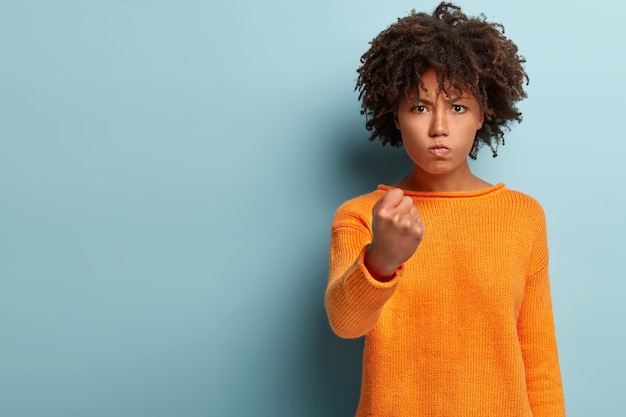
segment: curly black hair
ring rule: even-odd
[[[527,96],[523,88],[530,81],[523,67],[525,59],[519,55],[517,46],[504,35],[504,28],[501,24],[488,22],[484,14],[469,18],[458,6],[443,1],[431,15],[413,10],[408,16],[400,18],[371,41],[369,50],[362,55],[356,85],[361,103],[361,114],[366,115],[366,129],[371,132],[370,140],[380,139],[384,145],[402,146],[402,139],[393,119],[393,113],[401,99],[424,87],[421,77],[427,68],[432,67],[436,72],[440,88],[446,93],[450,87],[460,91],[470,90],[480,104],[485,117],[483,127],[478,131],[469,155],[474,160],[483,143],[489,146],[495,158],[500,141],[504,144],[504,128],[510,131],[510,122],[521,122],[523,116],[515,104]]]

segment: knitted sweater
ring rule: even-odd
[[[376,191],[345,202],[337,211],[332,226],[329,279],[325,301],[330,324],[337,335],[347,338],[365,337],[361,394],[356,416],[389,417],[427,416],[456,417],[558,417],[566,415],[558,361],[548,273],[548,252],[544,212],[534,199],[499,184],[478,191],[434,193],[405,191],[413,199],[425,224],[424,238],[414,255],[398,269],[390,282],[379,282],[370,275],[363,262],[365,251],[372,238],[372,206],[390,186],[379,186]]]

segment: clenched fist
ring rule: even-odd
[[[365,256],[365,265],[373,276],[380,280],[390,279],[396,270],[407,260],[412,256],[422,240],[424,231],[424,225],[417,208],[413,203],[410,197],[404,195],[402,189],[394,188],[385,192],[373,207],[372,214],[372,222],[373,238]]]

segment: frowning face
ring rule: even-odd
[[[401,133],[404,148],[414,164],[414,173],[433,176],[448,176],[471,175],[467,158],[475,139],[476,133],[483,125],[484,115],[476,98],[468,91],[460,92],[452,88],[446,93],[440,90],[435,70],[429,67],[421,76],[426,90],[420,88],[418,99],[414,95],[402,100],[394,114],[397,127]]]

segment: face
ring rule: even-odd
[[[440,90],[434,69],[430,68],[425,71],[422,78],[427,91],[420,89],[418,101],[414,95],[402,100],[394,114],[397,128],[400,130],[405,150],[414,163],[414,172],[438,176],[471,175],[467,158],[472,147],[476,133],[483,125],[484,115],[476,98],[468,91],[460,92],[453,89],[448,90],[448,96]]]

